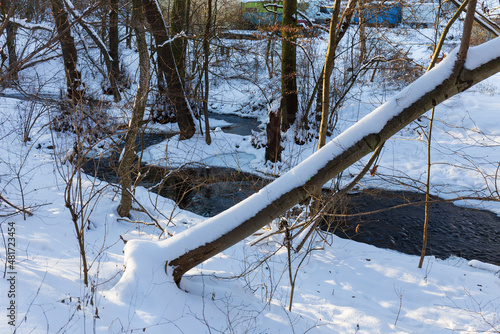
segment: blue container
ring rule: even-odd
[[[372,2],[370,3],[366,3],[363,12],[364,19],[366,25],[373,26],[384,26],[393,27],[401,23],[402,19],[402,5],[396,2],[392,3],[385,2],[383,3]],[[359,24],[359,19],[357,10],[352,20],[352,23]]]

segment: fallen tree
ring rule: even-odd
[[[169,277],[178,284],[185,273],[192,268],[247,237],[309,196],[342,171],[359,160],[431,108],[500,71],[500,38],[491,41],[470,49],[466,60],[457,59],[457,51],[449,55],[443,62],[397,94],[387,102],[366,116],[297,166],[255,194],[229,209],[184,232],[166,240],[157,242],[141,241],[129,241],[125,247],[126,270],[122,278],[124,283],[134,279],[144,279],[144,264],[136,260],[143,254],[155,254],[154,259],[150,258],[149,267],[152,263],[155,267],[146,269],[154,276],[162,266]],[[118,284],[115,291],[122,290],[126,286]],[[163,280],[169,279],[163,275]]]

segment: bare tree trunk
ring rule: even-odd
[[[318,148],[325,146],[326,134],[328,125],[330,102],[330,80],[334,67],[335,50],[337,45],[336,41],[337,37],[337,28],[336,30],[340,10],[341,0],[335,0],[330,23],[330,29],[329,40],[325,62],[324,69],[323,78],[321,106],[322,108],[322,113],[319,136]]]
[[[496,52],[495,58],[471,68],[465,68],[462,62],[444,62],[439,66],[447,66],[450,70],[436,73],[451,73],[445,77],[438,77],[432,71],[417,80],[413,84],[423,86],[428,83],[427,89],[418,95],[407,96],[411,90],[406,89],[382,106],[353,126],[311,157],[252,196],[241,202],[234,207],[170,239],[168,244],[175,248],[175,242],[183,243],[186,238],[199,241],[169,260],[165,267],[167,274],[171,274],[177,283],[185,272],[247,237],[309,196],[335,176],[370,152],[431,108],[483,80],[500,71],[500,52]],[[487,43],[490,48],[498,48],[498,40]],[[323,154],[325,149],[328,154]],[[241,216],[243,210],[245,215]]]
[[[116,77],[112,73],[112,59],[101,39],[93,29],[89,27],[87,23],[83,21],[81,16],[77,15],[73,9],[72,5],[67,5],[68,11],[73,17],[87,33],[92,40],[94,42],[101,52],[101,54],[104,58],[104,62],[106,66],[107,70],[108,78],[110,82],[111,90],[114,97],[114,102],[118,102],[122,99],[117,85]],[[65,0],[66,4],[69,0]]]
[[[297,0],[283,0],[283,7],[282,34],[282,44],[281,81],[282,87],[281,91],[282,99],[281,107],[282,121],[282,130],[286,132],[295,121],[298,108],[298,104],[296,70],[296,45],[298,28],[297,27]]]
[[[269,119],[268,123],[266,127],[267,141],[265,152],[265,160],[270,161],[274,163],[281,161],[281,153],[283,149],[281,145],[281,122],[282,118],[281,111],[281,106],[279,106],[277,110],[270,110],[269,115]]]
[[[203,43],[204,55],[204,61],[203,65],[204,79],[205,84],[204,87],[204,98],[203,103],[205,123],[205,138],[207,145],[211,145],[210,129],[208,115],[208,109],[209,87],[209,69],[210,39],[210,35],[212,27],[212,0],[207,0],[207,19]]]
[[[345,34],[355,10],[357,0],[350,0],[339,21],[338,18],[340,10],[341,2],[340,0],[336,0],[334,6],[330,23],[330,27],[329,42],[325,61],[323,77],[322,98],[321,104],[322,110],[318,147],[321,148],[325,143],[329,119],[330,99],[330,80],[334,67],[335,52],[339,42]]]
[[[359,32],[360,50],[360,54],[359,59],[360,63],[364,62],[366,58],[367,51],[366,46],[366,34],[365,29],[366,23],[365,25],[364,10],[364,4],[365,0],[359,0],[358,11],[358,18]]]
[[[187,0],[174,0],[172,9],[171,22],[171,35],[176,36],[182,32],[187,33],[187,19],[189,15],[187,11],[188,7]],[[184,38],[176,38],[176,39],[172,41],[171,45],[173,56],[174,61],[182,84],[184,84],[185,74],[185,53],[186,47]]]
[[[469,49],[472,29],[473,27],[475,11],[477,0],[469,0],[468,2],[466,16],[463,27],[463,31],[460,48],[457,57],[459,62],[464,63]]]
[[[9,0],[0,0],[0,10],[5,20],[6,41],[8,56],[8,67],[6,72],[10,74],[5,80],[9,81],[18,82],[18,60],[16,50],[16,36],[17,28],[10,20],[14,13],[16,4]]]
[[[63,0],[50,0],[51,11],[54,18],[56,27],[59,37],[62,53],[66,77],[67,87],[67,97],[74,102],[77,102],[82,100],[84,96],[84,86],[81,81],[81,75],[77,68],[77,53],[74,41],[70,31],[70,26],[67,13],[64,7]]]
[[[177,121],[181,134],[181,139],[189,139],[195,134],[195,126],[185,94],[180,75],[176,66],[168,33],[163,18],[156,0],[142,0],[145,17],[149,24],[154,37],[158,56],[158,62],[167,84],[167,99],[174,108]],[[162,122],[161,116],[157,121]]]
[[[129,124],[122,156],[119,167],[118,173],[120,177],[122,192],[121,201],[118,210],[118,214],[122,217],[129,216],[132,207],[131,184],[132,186],[131,173],[132,168],[135,158],[135,143],[137,136],[144,114],[149,90],[150,74],[150,61],[144,26],[145,21],[142,7],[141,0],[133,0],[132,9],[132,24],[136,37],[137,47],[139,55],[139,66],[140,72],[139,83],[134,102],[132,114]]]
[[[18,60],[16,50],[16,28],[13,24],[9,22],[6,26],[7,39],[6,40],[8,52],[8,56],[9,64],[7,71],[12,75],[7,79],[16,82],[18,81],[18,71],[17,66]]]
[[[111,65],[111,75],[116,81],[120,80],[119,55],[119,44],[118,9],[118,4],[119,0],[110,0],[109,5],[110,5],[109,18],[109,34],[108,38],[109,46],[109,54],[112,60]]]
[[[435,109],[433,106],[429,123],[429,129],[427,137],[427,165],[425,206],[424,213],[423,243],[418,267],[422,268],[426,252],[427,243],[428,239],[427,235],[430,212],[430,184],[431,162],[431,149],[432,131],[434,119]],[[427,71],[431,70],[435,65],[445,39],[451,27],[460,14],[463,8],[469,1],[465,0],[463,4],[458,9],[445,27],[437,44],[436,44],[432,59],[427,69]],[[461,56],[459,51],[458,59],[462,64],[465,59],[461,60],[460,57],[465,57],[469,48],[470,35],[472,31],[472,20],[470,18],[464,23],[461,47],[462,54]],[[475,0],[467,12],[467,15],[472,15],[475,10],[476,0]]]

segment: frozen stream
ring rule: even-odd
[[[214,216],[249,196],[264,186],[269,181],[254,175],[229,168],[216,166],[178,169],[174,170],[162,167],[142,166],[141,173],[145,175],[140,184],[161,195],[175,200],[180,207],[206,217]],[[443,259],[453,255],[500,265],[500,217],[488,211],[460,207],[449,203],[440,202],[432,205],[429,226],[429,239],[427,253]],[[422,205],[413,205],[369,215],[338,219],[332,222],[336,234],[341,237],[371,244],[380,247],[392,249],[409,254],[419,255],[421,250],[424,209]],[[336,213],[353,214],[378,210],[409,202],[422,201],[422,195],[410,192],[382,191],[371,192],[367,191],[348,196]],[[257,120],[230,115],[211,115],[211,117],[225,120],[233,125],[223,127],[223,131],[237,131],[241,136],[256,130],[259,124]],[[99,177],[111,182],[116,182],[114,158],[98,161],[91,160],[85,167],[86,172],[94,173],[96,169]],[[167,138],[165,136],[147,135],[145,141],[147,145],[153,145]]]

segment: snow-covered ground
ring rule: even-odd
[[[0,194],[15,205],[29,207],[33,215],[16,214],[10,205],[2,203],[0,217],[2,240],[0,290],[0,333],[292,333],[447,333],[498,332],[500,328],[500,267],[456,257],[442,260],[427,256],[422,269],[417,269],[419,258],[331,236],[323,242],[318,240],[311,252],[292,253],[292,275],[295,281],[292,310],[288,311],[291,292],[286,249],[282,247],[282,236],[274,235],[252,246],[265,230],[241,242],[192,270],[182,279],[180,290],[165,272],[163,261],[173,255],[164,253],[171,237],[198,225],[206,219],[179,209],[173,202],[137,187],[135,197],[148,214],[135,210],[129,222],[116,215],[119,198],[117,187],[82,174],[86,254],[90,269],[89,287],[83,285],[80,255],[74,226],[64,198],[69,173],[75,170],[66,158],[73,148],[73,139],[66,133],[51,132],[46,125],[54,110],[40,103],[0,97]],[[497,148],[500,134],[500,75],[496,75],[437,107],[432,152],[432,175],[433,193],[449,198],[464,195],[486,196],[495,191],[497,168],[500,152]],[[251,146],[252,137],[224,133],[219,128],[225,123],[211,119],[213,143],[209,147],[200,134],[187,141],[178,142],[176,136],[144,151],[143,161],[153,164],[177,166],[187,163],[228,166],[260,174],[282,174],[315,152],[316,142],[300,146],[293,145],[293,137],[288,138],[281,165],[264,164],[264,150]],[[379,172],[363,179],[359,187],[421,188],[425,179],[427,151],[423,133],[427,130],[428,118],[424,116],[386,143],[377,164]],[[211,106],[216,111],[266,118],[265,100],[259,87],[237,79],[232,84],[224,83],[213,86]],[[339,128],[343,130],[379,105],[387,97],[373,84],[367,83],[358,91],[359,102],[351,101],[343,106]],[[58,95],[64,81],[61,63],[53,60],[23,74],[29,79],[38,78],[44,93]],[[426,62],[430,51],[414,40],[413,58]],[[130,97],[108,111],[120,118],[128,110]],[[493,202],[468,201],[461,204],[487,207],[500,214],[500,206]],[[16,308],[16,326],[11,326],[8,307],[14,301]],[[134,53],[124,54],[124,61],[135,74]],[[345,172],[345,183],[360,170],[362,162]],[[24,126],[33,121],[28,142],[23,143]],[[175,126],[157,126],[156,131],[175,131]],[[78,209],[80,193],[73,193],[73,203]],[[89,90],[99,92],[99,84],[89,82]],[[262,65],[255,73],[266,73]],[[149,225],[154,219],[161,228]],[[264,109],[252,108],[263,103]],[[15,241],[15,251],[8,249]]]

